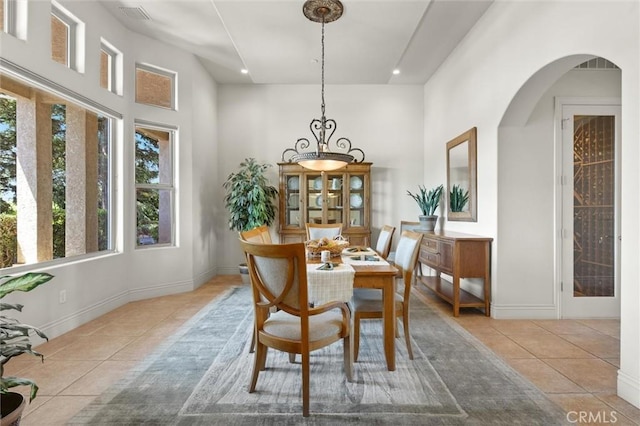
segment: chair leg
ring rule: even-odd
[[[354,315],[353,334],[353,362],[357,362],[358,358],[359,349],[360,331],[360,319],[357,313]]]
[[[344,368],[347,379],[349,382],[353,382],[353,340],[349,334],[343,340],[344,364]]]
[[[414,359],[412,350],[411,341],[409,330],[409,315],[408,308],[403,308],[403,325],[405,338],[407,349],[409,355],[409,359],[412,360]]]
[[[263,364],[263,355],[266,359],[266,353],[267,347],[261,343],[257,343],[256,350],[254,357],[254,364],[252,376],[251,381],[249,388],[249,393],[254,392],[256,387],[258,376],[260,371],[264,369]]]
[[[268,349],[269,349],[268,346],[264,345],[264,350],[261,356],[260,363],[260,370],[263,371],[266,369],[266,361]]]
[[[395,328],[395,337],[398,338],[400,337],[399,330],[399,326],[398,321],[399,323],[399,318],[394,322]]]
[[[307,417],[310,415],[309,408],[309,390],[310,386],[309,381],[310,366],[309,353],[302,353],[302,387],[303,409],[303,417]]]
[[[249,352],[251,353],[253,353],[255,352],[256,342],[256,337],[255,328],[254,326],[254,331],[252,334],[252,339],[250,348]]]

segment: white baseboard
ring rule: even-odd
[[[558,319],[558,314],[557,307],[553,305],[503,305],[491,304],[491,316],[496,319]]]
[[[640,379],[637,377],[632,377],[618,369],[617,386],[617,392],[618,396],[638,408],[640,408]]]
[[[238,265],[231,267],[227,266],[219,267],[217,269],[217,275],[239,275],[239,270]]]
[[[189,280],[135,289],[122,292],[111,297],[84,308],[76,312],[40,327],[50,339],[57,337],[109,312],[129,302],[190,291],[194,290],[193,281]]]

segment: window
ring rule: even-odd
[[[122,94],[122,86],[121,82],[122,70],[122,54],[107,42],[105,40],[101,40],[100,59],[100,86],[116,94]]]
[[[136,64],[136,102],[150,105],[172,109],[176,109],[177,106],[175,100],[176,74],[172,72],[147,65],[140,64]]]
[[[5,12],[5,2],[8,0],[0,0],[0,31],[7,32],[6,30],[7,26],[5,23],[5,17],[6,19]]]
[[[0,0],[0,31],[7,33],[22,40],[26,40],[26,28],[27,24],[26,20],[27,14],[27,0]]]
[[[113,117],[96,110],[91,110],[42,88],[42,83],[37,87],[19,79],[2,75],[0,83],[0,268],[36,263],[99,252],[112,249],[111,204],[113,186],[111,182],[111,154]]]
[[[173,157],[175,130],[160,126],[137,123],[135,130],[135,168],[136,190],[136,211],[137,247],[174,244],[174,229],[173,224],[174,208]]]
[[[79,20],[55,2],[52,2],[51,11],[51,56],[53,60],[79,72],[83,72],[83,65],[81,59],[81,47],[83,43],[83,32],[84,26]]]

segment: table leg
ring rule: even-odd
[[[383,307],[384,347],[387,364],[389,371],[395,371],[395,321],[395,288],[394,290],[395,281],[393,277],[389,277],[391,285],[385,285],[383,289]]]

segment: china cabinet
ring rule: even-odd
[[[351,244],[370,246],[371,239],[370,220],[370,175],[371,163],[350,164],[338,170],[323,172],[309,170],[293,163],[279,163],[279,188],[280,192],[279,219],[280,243],[304,242],[306,237],[305,223],[343,223],[342,235],[348,239]]]

